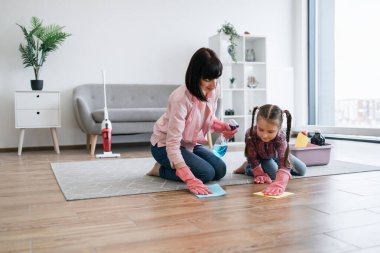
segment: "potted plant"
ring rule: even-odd
[[[236,44],[235,40],[240,37],[232,24],[228,22],[227,22],[218,30],[218,34],[222,32],[228,36],[229,36],[229,40],[230,44],[228,47],[228,52],[230,55],[233,61],[236,62],[236,48],[237,44]]]
[[[64,27],[55,24],[43,26],[42,20],[36,17],[31,17],[31,26],[30,30],[20,24],[16,24],[21,28],[25,39],[25,44],[20,43],[19,49],[23,62],[25,68],[29,67],[33,67],[34,70],[35,80],[31,80],[32,90],[42,90],[43,86],[43,80],[39,80],[39,75],[41,68],[45,62],[48,55],[52,52],[58,49],[60,45],[64,42],[66,38],[70,36],[71,34],[62,31]]]

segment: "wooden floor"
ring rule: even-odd
[[[16,152],[0,153],[0,252],[40,252],[53,253],[66,252],[70,253],[87,252],[213,252],[274,252],[278,253],[291,252],[366,252],[380,252],[380,172],[359,173],[342,175],[299,179],[293,180],[289,183],[287,190],[296,194],[288,198],[275,200],[251,195],[264,187],[259,185],[224,186],[227,193],[224,197],[209,199],[199,199],[185,191],[179,191],[74,201],[65,201],[50,167],[50,162],[76,161],[93,159],[83,150],[61,150],[60,156],[51,151],[24,151],[22,156],[18,157]],[[123,157],[145,157],[150,155],[147,146],[118,148]],[[360,152],[368,154],[365,150],[353,150],[349,156],[347,144],[339,144],[343,148],[335,147],[334,157],[350,156],[352,160]],[[378,155],[380,144],[368,144]],[[337,150],[344,150],[343,154],[338,154]]]

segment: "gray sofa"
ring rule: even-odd
[[[147,133],[152,133],[154,122],[165,112],[168,98],[172,91],[180,85],[154,85],[132,84],[109,84],[106,86],[107,100],[107,105],[110,119],[112,123],[112,135],[129,135]],[[94,156],[97,140],[97,136],[101,134],[101,123],[104,118],[104,97],[102,84],[85,84],[77,87],[73,90],[73,101],[76,120],[81,130],[86,134],[87,148],[91,145],[90,153]]]

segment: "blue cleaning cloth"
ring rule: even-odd
[[[216,197],[221,196],[226,194],[226,193],[223,189],[219,184],[215,184],[211,185],[206,186],[213,192],[212,194],[204,195],[197,194],[195,195],[199,198],[205,198]]]

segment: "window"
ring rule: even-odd
[[[355,134],[355,128],[380,128],[380,32],[378,28],[380,21],[380,1],[376,0],[309,0],[309,124],[324,126],[341,127],[352,127],[352,133]]]

